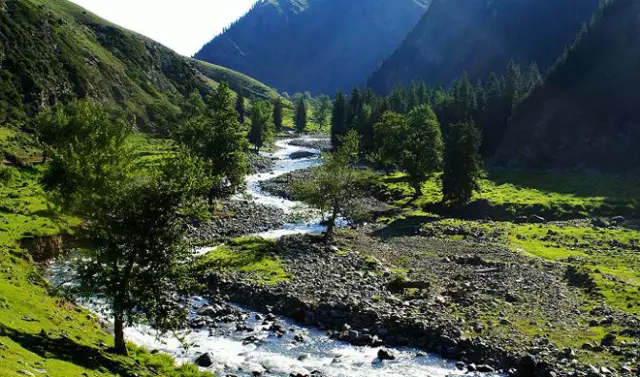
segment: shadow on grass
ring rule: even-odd
[[[71,363],[87,369],[96,370],[104,368],[108,369],[111,373],[123,376],[133,376],[136,374],[120,362],[109,357],[99,350],[99,349],[79,344],[71,339],[65,337],[59,338],[52,338],[44,334],[43,335],[24,333],[0,324],[0,336],[5,336],[11,339],[25,349],[41,357],[51,359],[57,359]]]
[[[376,237],[389,238],[411,236],[418,234],[422,226],[426,223],[437,220],[437,217],[421,216],[410,216],[406,218],[397,220],[385,227],[377,230],[371,234]]]
[[[532,171],[507,171],[495,170],[489,172],[488,179],[498,185],[511,184],[517,187],[533,189],[547,193],[553,193],[568,194],[583,198],[596,197],[603,197],[608,202],[614,203],[629,202],[640,197],[640,180],[628,179],[593,174],[540,172]]]

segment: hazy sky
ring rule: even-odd
[[[165,45],[186,56],[190,56],[199,50],[202,46],[248,10],[256,0],[70,0],[105,19],[151,38]]]

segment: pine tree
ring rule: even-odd
[[[505,77],[505,83],[503,101],[503,111],[504,115],[507,120],[511,117],[514,107],[517,103],[521,94],[521,81],[522,81],[520,68],[512,59],[508,65]]]
[[[242,89],[241,91],[240,89],[237,94],[236,100],[235,109],[238,115],[238,119],[240,123],[240,124],[244,125],[245,123],[245,115],[246,111],[245,106],[245,100]]]
[[[534,91],[538,87],[543,84],[543,79],[538,67],[537,63],[533,62],[529,67],[526,76],[526,82],[525,95],[527,95]]]
[[[389,100],[391,106],[391,110],[397,113],[403,114],[407,114],[407,97],[405,89],[400,85],[395,87],[392,91],[390,95]]]
[[[457,207],[463,205],[469,202],[472,197],[473,192],[479,190],[479,180],[481,176],[481,158],[479,154],[479,150],[481,142],[481,134],[472,123],[460,123],[450,127],[445,146],[444,161],[444,169],[442,179],[443,201]]]
[[[337,93],[332,112],[332,117],[331,140],[333,147],[336,148],[340,145],[340,138],[346,135],[347,109],[347,102],[344,93],[340,91]]]
[[[352,130],[357,128],[357,120],[358,116],[362,110],[363,100],[361,92],[359,88],[354,87],[351,94],[349,100],[347,116],[346,127],[346,131]]]
[[[475,116],[477,103],[475,95],[475,90],[470,81],[467,73],[463,72],[459,79],[455,82],[453,91],[454,107],[453,123],[473,121]]]
[[[268,102],[261,100],[256,100],[252,106],[251,129],[249,133],[249,141],[254,145],[256,153],[258,153],[262,147],[272,139],[273,135],[273,128],[272,117],[273,111],[272,107]]]
[[[304,132],[307,126],[307,113],[306,104],[304,98],[301,98],[298,103],[296,111],[296,129],[298,133],[300,133]]]
[[[274,104],[273,109],[273,119],[275,130],[278,134],[282,131],[283,121],[283,104],[281,99],[277,98]]]

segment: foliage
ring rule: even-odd
[[[259,150],[273,139],[273,129],[272,116],[273,110],[271,105],[265,101],[258,100],[253,103],[251,119],[251,128],[249,134],[249,140],[255,147],[256,152],[259,152]]]
[[[246,114],[245,105],[245,99],[242,91],[237,92],[235,109],[238,115],[238,119],[240,123],[240,124],[244,125],[245,123],[245,112]]]
[[[276,90],[257,80],[242,73],[217,65],[194,59],[192,59],[193,64],[204,76],[213,81],[212,85],[215,89],[222,82],[226,82],[234,92],[238,93],[242,92],[244,96],[255,97],[265,100],[270,100],[283,99]]]
[[[332,123],[331,134],[331,141],[334,148],[339,147],[340,139],[346,134],[347,128],[347,105],[346,98],[342,92],[338,92],[333,107],[331,125]]]
[[[273,110],[273,118],[274,126],[276,133],[278,133],[282,131],[283,123],[283,103],[281,99],[276,99],[274,103]]]
[[[403,143],[399,145],[400,149],[400,164],[408,173],[415,191],[416,198],[422,195],[421,188],[422,183],[432,174],[438,172],[442,166],[443,144],[440,126],[432,109],[425,104],[416,108],[410,112],[407,118],[407,128],[404,137]],[[467,153],[471,152],[463,151]]]
[[[83,210],[90,207],[94,201],[108,195],[122,182],[130,178],[132,168],[133,152],[127,143],[135,127],[121,116],[113,118],[110,113],[101,106],[88,100],[73,102],[66,106],[59,106],[52,110],[43,113],[37,120],[37,130],[53,156],[44,180],[45,185],[54,195],[55,199],[69,209]]]
[[[358,205],[359,191],[357,183],[357,172],[355,166],[359,160],[358,154],[360,137],[353,129],[344,138],[335,152],[322,154],[324,165],[314,171],[313,179],[307,182],[295,182],[293,189],[294,195],[302,200],[311,204],[324,212],[329,212],[329,216],[325,236],[326,241],[332,239],[336,224],[336,220],[339,214],[353,210]]]
[[[202,164],[195,158],[181,152],[173,158],[166,161],[161,168],[135,180],[121,181],[109,193],[93,200],[93,209],[86,213],[87,224],[83,231],[88,241],[88,246],[75,261],[76,265],[77,292],[86,297],[97,297],[106,303],[105,309],[114,319],[115,352],[126,355],[126,346],[122,326],[136,324],[143,320],[162,332],[176,329],[187,320],[187,311],[175,296],[195,283],[185,277],[191,252],[184,242],[187,229],[183,226],[186,218],[198,215],[197,199],[207,185]]]
[[[397,166],[399,162],[402,151],[400,147],[402,143],[403,134],[407,128],[407,122],[404,115],[388,111],[383,115],[381,121],[375,124],[374,129],[374,133],[375,151],[368,156],[368,158],[388,170]]]
[[[479,151],[481,140],[481,136],[479,132],[473,124],[465,123],[453,125],[450,129],[445,146],[444,159],[444,169],[442,177],[442,181],[443,201],[448,202],[454,205],[460,205],[465,204],[471,199],[473,192],[479,190],[479,185],[478,181],[482,175],[481,167],[482,163],[479,155]]]
[[[320,130],[324,129],[327,124],[329,123],[333,105],[330,98],[326,95],[321,95],[314,101],[313,112],[313,121],[319,126]]]
[[[232,92],[226,84],[222,83],[218,88],[214,97],[208,99],[207,108],[202,112],[193,114],[180,125],[175,135],[177,140],[189,148],[193,153],[206,162],[208,173],[211,183],[208,193],[209,202],[213,205],[213,199],[233,193],[242,182],[247,169],[246,159],[244,153],[248,146],[242,127],[239,122],[234,107]]]
[[[297,133],[301,133],[304,132],[307,126],[307,116],[308,118],[306,103],[305,99],[301,98],[297,103],[296,112],[295,124]]]

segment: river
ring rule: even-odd
[[[277,322],[285,325],[287,332],[281,339],[263,328],[261,314],[246,310],[247,324],[256,330],[252,332],[235,332],[235,325],[222,325],[214,329],[191,330],[181,334],[191,346],[187,351],[178,340],[172,336],[157,339],[156,334],[147,326],[139,326],[125,329],[125,334],[128,340],[152,350],[157,350],[172,355],[180,363],[194,361],[200,354],[209,353],[215,363],[207,369],[220,375],[252,376],[254,371],[265,372],[266,376],[287,376],[294,374],[308,375],[316,370],[325,376],[342,377],[417,377],[461,375],[453,362],[409,348],[393,349],[396,360],[380,362],[377,358],[378,348],[352,346],[344,342],[329,339],[324,332],[312,328],[302,327],[285,318],[277,318]],[[279,207],[288,215],[305,204],[287,200],[265,194],[260,188],[260,182],[291,172],[322,164],[318,150],[290,145],[291,140],[281,140],[276,143],[277,151],[268,155],[277,160],[273,172],[247,176],[247,192],[237,197]],[[270,238],[276,238],[292,234],[320,233],[325,230],[319,214],[315,219],[302,223],[290,223],[279,229],[272,229],[259,235]],[[290,154],[302,151],[313,152],[315,157],[292,160]],[[193,310],[207,303],[201,298],[193,298]],[[304,342],[294,342],[294,334],[303,334]],[[244,342],[250,334],[257,338],[257,342]],[[199,254],[205,253],[213,248],[198,249]]]

